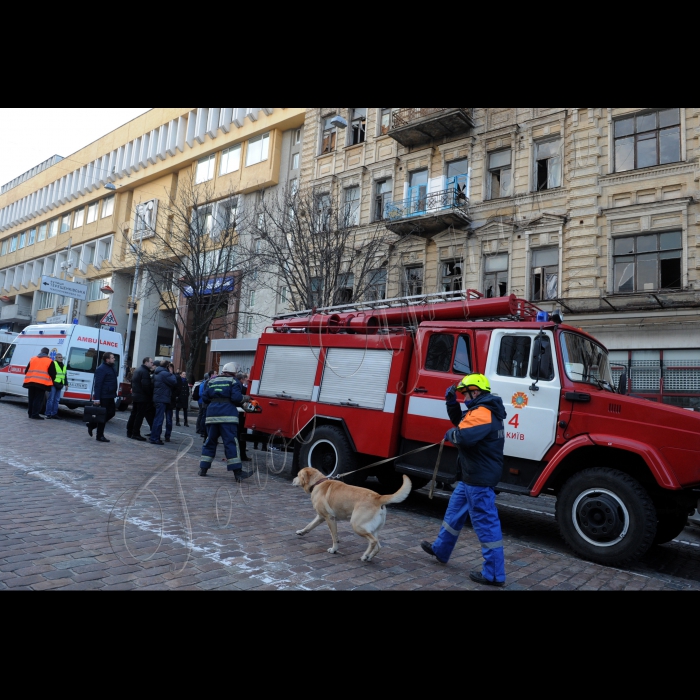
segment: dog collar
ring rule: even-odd
[[[331,480],[327,478],[325,478],[320,481],[314,484],[311,488],[309,493],[312,494],[315,488]]]

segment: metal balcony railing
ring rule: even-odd
[[[446,190],[423,195],[413,196],[407,199],[387,203],[385,210],[385,219],[389,222],[395,222],[411,218],[431,215],[435,216],[441,213],[456,210],[466,210],[469,205],[469,200],[465,193],[457,188],[453,187]]]
[[[471,117],[472,108],[402,108],[392,114],[392,129],[397,129],[409,126],[414,122],[433,116],[438,116],[444,113],[459,109]]]

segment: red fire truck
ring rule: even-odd
[[[294,442],[294,470],[310,466],[332,476],[440,442],[450,425],[445,406],[445,391],[471,372],[484,373],[507,407],[506,460],[500,492],[532,497],[548,494],[557,497],[557,520],[564,540],[580,556],[605,565],[619,565],[643,556],[652,545],[670,542],[681,533],[700,498],[700,415],[624,395],[624,389],[615,387],[606,349],[592,337],[514,296],[492,300],[470,290],[467,294],[433,295],[279,317],[262,337],[251,376],[251,393],[264,409],[248,423],[257,432]],[[429,483],[437,462],[438,446],[377,469],[376,475],[385,486],[408,473],[417,489]],[[451,484],[457,476],[457,450],[446,445],[437,480]],[[349,479],[360,485],[369,473],[362,472]]]

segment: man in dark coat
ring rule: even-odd
[[[131,384],[133,401],[133,405],[131,415],[127,424],[127,437],[144,443],[147,439],[141,436],[141,429],[144,417],[152,428],[153,422],[153,413],[152,409],[153,395],[153,386],[151,372],[153,365],[152,358],[147,357],[140,368],[133,373]]]
[[[168,408],[171,403],[173,389],[176,385],[176,377],[172,374],[168,368],[168,363],[167,361],[155,369],[153,383],[154,387],[153,394],[153,400],[155,407],[155,416],[150,440],[151,444],[158,445],[162,445],[166,444],[161,440],[162,429],[164,420],[168,418],[168,425],[166,425],[166,437],[169,439],[172,429],[172,412],[168,411]]]
[[[115,368],[116,357],[111,353],[105,353],[103,357],[103,364],[96,370],[94,380],[93,403],[107,410],[105,423],[88,423],[88,432],[92,438],[95,427],[97,431],[97,442],[110,443],[104,436],[106,424],[116,415],[116,401],[119,385],[117,372]]]
[[[179,415],[181,410],[183,411],[184,427],[189,427],[188,420],[188,415],[190,400],[190,389],[186,372],[182,372],[178,379],[178,394],[176,406],[176,425],[180,427],[180,419]]]
[[[449,561],[468,517],[471,517],[472,524],[481,544],[484,563],[483,571],[470,573],[471,580],[482,585],[505,587],[506,578],[503,536],[497,507],[495,489],[502,479],[504,463],[506,411],[501,398],[492,394],[489,380],[485,376],[475,374],[467,377],[456,387],[449,388],[446,397],[447,411],[454,428],[446,433],[445,440],[459,449],[458,461],[462,474],[462,479],[451,498],[439,537],[433,544],[424,541],[421,545],[424,551],[445,564]],[[467,397],[467,411],[463,412],[457,399],[457,393]]]

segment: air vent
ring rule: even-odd
[[[609,413],[618,415],[622,413],[622,406],[620,405],[614,404],[610,404],[609,407]]]

